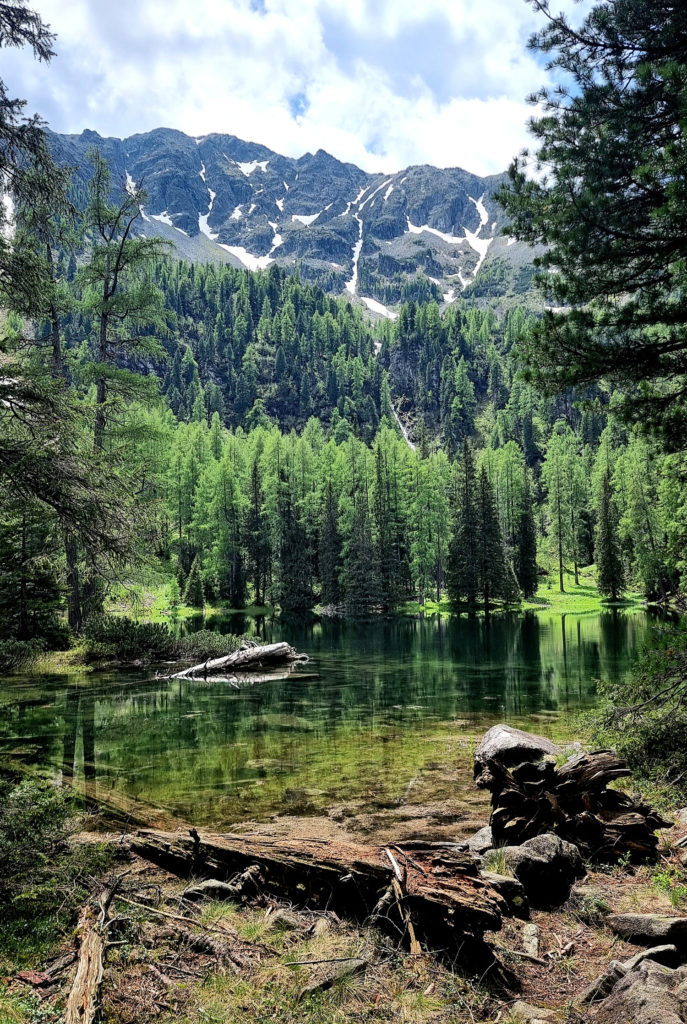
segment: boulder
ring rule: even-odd
[[[481,855],[494,846],[491,827],[487,825],[468,838],[465,844],[466,848],[472,852]]]
[[[517,878],[488,871],[481,871],[481,877],[504,898],[509,913],[513,916],[524,919],[529,918],[529,903],[524,886]]]
[[[569,897],[573,883],[585,874],[585,869],[579,850],[572,844],[551,833],[533,837],[518,847],[505,847],[502,852],[506,863],[516,877],[523,885],[531,905],[537,908],[548,909],[562,905]]]
[[[622,913],[607,916],[606,922],[615,934],[632,943],[649,945],[659,943],[672,944],[683,950],[687,947],[687,916],[681,917],[672,917],[656,914]]]
[[[633,1024],[687,1024],[687,968],[672,970],[662,966],[652,960],[644,960],[638,967],[619,980],[608,997],[603,1001],[594,1019],[596,1024],[617,1024],[629,1022]]]
[[[510,1007],[510,1014],[513,1019],[524,1024],[542,1024],[556,1019],[556,1015],[554,1011],[546,1008],[535,1007],[521,1000],[519,1000]]]
[[[555,755],[560,753],[560,748],[547,738],[502,724],[498,724],[489,729],[483,738],[475,754],[474,763],[474,779],[478,780],[486,763],[490,760],[495,760],[507,767],[516,765],[526,761],[536,761],[545,755]]]
[[[679,809],[675,813],[676,823],[683,826],[687,825],[687,807]]]
[[[577,996],[575,1002],[582,1005],[600,1001],[609,995],[619,980],[639,966],[645,960],[652,960],[660,964],[668,966],[672,965],[676,962],[677,954],[677,948],[673,945],[661,945],[638,953],[628,961],[623,962],[612,960],[606,972],[589,985],[585,990]]]

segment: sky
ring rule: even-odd
[[[541,58],[527,51],[527,37],[543,21],[524,0],[34,0],[31,4],[57,34],[55,58],[48,64],[37,63],[28,51],[3,50],[1,74],[11,95],[27,99],[29,112],[38,112],[56,132],[78,133],[87,128],[120,138],[164,125],[197,136],[219,131],[263,144],[293,158],[321,148],[368,171],[393,172],[411,164],[428,163],[441,167],[457,166],[479,174],[499,173],[529,140],[526,124],[533,111],[525,97],[548,80]],[[575,0],[554,0],[553,6],[581,16]]]

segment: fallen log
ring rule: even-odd
[[[359,920],[368,919],[383,893],[398,886],[395,904],[388,907],[388,917],[395,932],[419,937],[432,945],[459,944],[468,936],[480,938],[486,930],[499,930],[505,904],[499,894],[481,879],[471,856],[452,847],[413,847],[412,858],[398,845],[391,860],[386,848],[349,842],[236,834],[220,835],[193,831],[189,833],[140,830],[132,839],[132,848],[137,854],[180,876],[209,877],[225,881],[254,864],[261,868],[264,894],[303,906],[325,909]],[[395,906],[399,912],[396,922],[390,919]]]
[[[261,667],[305,662],[309,660],[307,655],[298,652],[285,641],[261,646],[251,641],[245,641],[240,648],[229,655],[207,660],[173,675],[172,678],[191,678],[199,676],[204,677],[228,671],[232,672],[249,670]]]
[[[492,811],[490,821],[494,845],[504,844],[516,846],[537,835],[552,832],[577,846],[586,858],[601,862],[612,862],[628,855],[634,863],[656,858],[658,844],[657,829],[668,828],[672,825],[648,805],[618,790],[606,788],[612,781],[630,775],[627,765],[610,750],[575,755],[559,768],[551,761],[526,761],[509,769],[497,759],[490,759],[482,767],[478,783],[491,791]]]
[[[98,1012],[104,969],[104,958],[107,945],[107,934],[109,909],[123,876],[119,876],[100,900],[98,913],[90,903],[82,911],[77,929],[79,936],[79,954],[76,972],[68,998],[65,1013],[65,1024],[92,1024]]]

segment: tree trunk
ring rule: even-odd
[[[81,592],[78,559],[78,552],[76,538],[72,533],[66,533],[65,538],[65,550],[67,570],[68,593],[67,597],[68,607],[68,624],[72,633],[80,633],[83,621],[83,613],[81,603]]]
[[[347,917],[363,920],[370,916],[382,896],[397,882],[403,891],[399,920],[412,924],[418,934],[434,945],[441,943],[460,944],[467,935],[481,938],[485,930],[498,930],[501,926],[502,899],[480,877],[472,858],[451,845],[407,844],[410,849],[369,846],[346,841],[277,837],[266,834],[227,834],[162,832],[146,829],[138,832],[131,843],[135,853],[178,875],[227,879],[256,863],[261,869],[266,894],[302,905],[327,908]]]
[[[287,664],[300,661],[304,662],[308,660],[307,655],[298,653],[295,649],[285,642],[263,645],[258,645],[251,642],[251,646],[245,646],[229,655],[205,661],[174,675],[173,678],[205,677],[225,670],[232,671],[243,671],[266,665]]]

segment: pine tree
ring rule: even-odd
[[[205,599],[202,577],[202,572],[199,558],[197,554],[192,563],[188,577],[184,593],[184,604],[191,607],[200,608],[204,607]]]
[[[687,151],[681,141],[684,133],[684,95],[687,66],[687,13],[683,4],[667,4],[661,0],[618,0],[594,4],[582,24],[571,26],[564,15],[553,15],[546,0],[536,0],[535,7],[545,15],[543,28],[531,39],[531,48],[545,55],[550,67],[562,70],[566,85],[537,91],[532,98],[542,112],[530,125],[538,146],[536,154],[519,157],[510,168],[510,185],[500,191],[514,235],[522,241],[545,247],[535,262],[543,269],[540,286],[559,311],[548,310],[525,339],[525,353],[534,378],[554,394],[601,379],[620,382],[625,411],[661,432],[669,443],[683,449],[687,414],[684,353],[687,346],[687,271],[682,253],[687,224],[684,182],[687,177]],[[535,160],[549,171],[540,177],[528,172]]]
[[[529,598],[536,594],[538,584],[536,527],[529,480],[525,477],[521,508],[517,530],[516,573],[517,581],[524,597]]]
[[[469,615],[475,612],[479,590],[479,582],[475,548],[477,536],[477,493],[476,476],[472,449],[466,438],[463,443],[457,477],[456,495],[452,518],[453,522],[453,533],[449,546],[446,573],[447,591],[452,602],[458,609],[465,602]]]
[[[616,601],[622,593],[624,586],[624,574],[618,536],[618,515],[613,496],[609,471],[603,477],[596,538],[597,587],[600,593]]]
[[[319,575],[321,586],[320,600],[323,605],[337,605],[341,597],[340,575],[341,571],[341,555],[342,545],[338,525],[336,501],[330,479],[327,483],[322,507],[320,529],[319,554]]]

